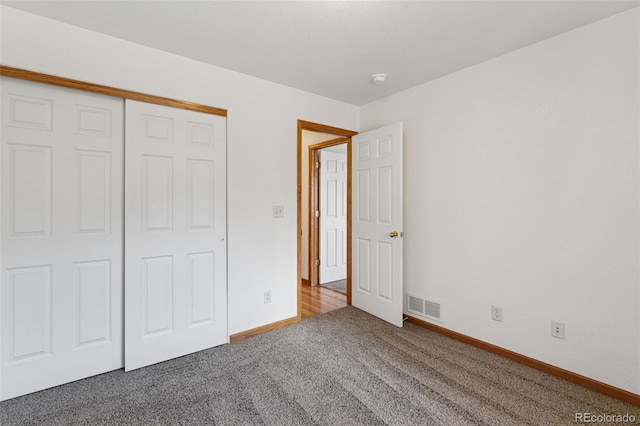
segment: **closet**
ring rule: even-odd
[[[228,342],[226,311],[226,120],[223,116],[130,100],[1,76],[0,184],[2,191],[0,215],[1,228],[0,251],[0,401],[116,369],[134,369]]]

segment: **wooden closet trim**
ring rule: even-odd
[[[0,75],[25,80],[69,88],[121,98],[128,99],[182,109],[190,110],[198,112],[227,117],[227,110],[194,103],[167,98],[126,90],[71,79],[5,66],[0,64]]]

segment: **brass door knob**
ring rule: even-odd
[[[394,238],[398,237],[399,234],[398,231],[393,231],[389,233],[389,237]]]

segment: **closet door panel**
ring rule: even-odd
[[[123,365],[122,311],[123,307],[122,259],[123,255],[123,169],[124,100],[3,77],[1,78],[2,113],[0,178],[2,186],[0,255],[2,268],[0,280],[0,399],[6,399],[119,368]]]
[[[228,342],[226,311],[226,123],[225,117],[126,100],[126,128],[125,250],[125,369],[130,370],[180,356]]]

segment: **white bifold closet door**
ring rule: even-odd
[[[0,79],[1,104],[0,167],[0,401],[120,368],[128,370],[180,356],[227,342],[226,276],[226,121],[224,117],[136,102],[126,102],[122,99],[4,77]]]
[[[228,342],[226,302],[226,123],[225,117],[126,100],[125,211],[125,369],[130,370]]]
[[[1,210],[2,236],[0,242],[1,273],[0,304],[1,331],[0,346],[0,399],[6,399],[119,368],[123,365],[122,304],[123,188],[123,100],[3,77],[0,81],[2,101],[1,154]]]

